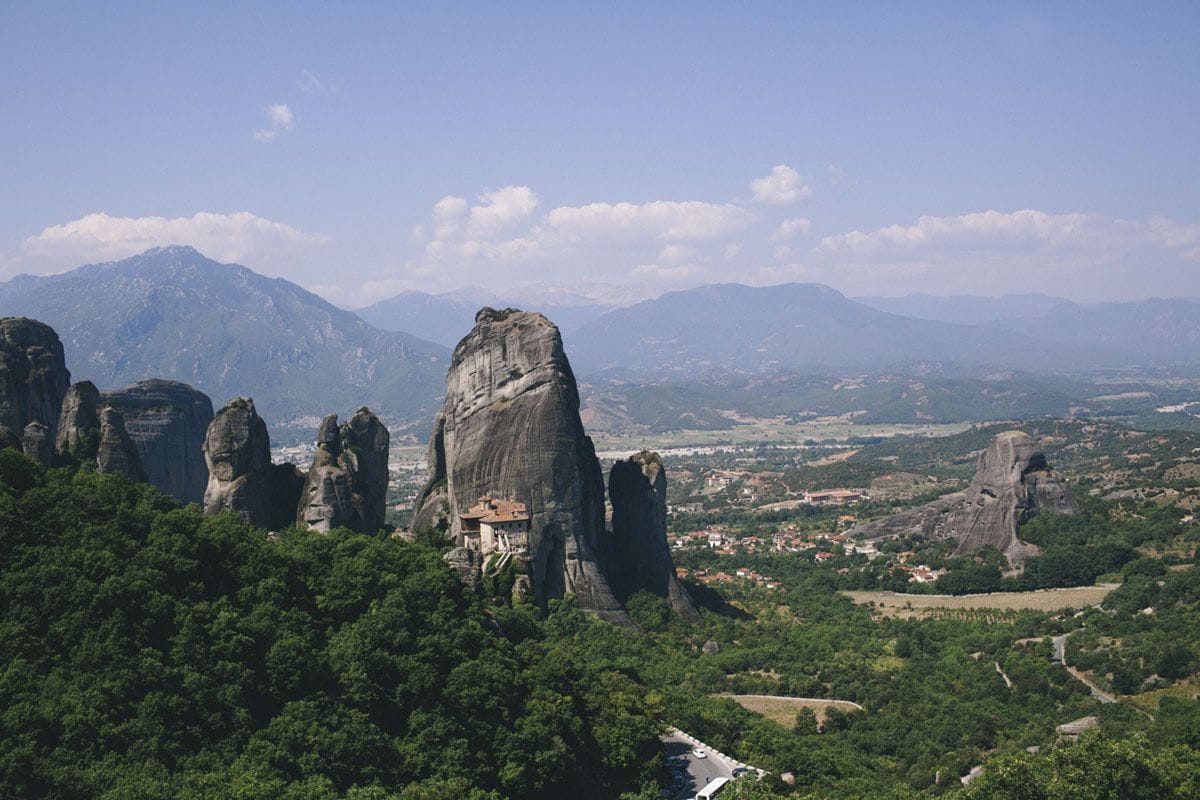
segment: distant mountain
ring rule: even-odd
[[[242,266],[216,263],[189,247],[158,248],[120,262],[91,265],[50,277],[21,276],[0,285],[0,315],[25,315],[52,325],[64,343],[68,365],[76,379],[89,379],[102,389],[114,389],[144,378],[161,377],[186,382],[209,394],[217,408],[236,395],[252,395],[262,416],[275,427],[293,421],[308,435],[316,426],[312,417],[334,412],[347,416],[364,403],[393,422],[419,421],[423,426],[441,401],[448,358],[445,347],[405,333],[384,332],[287,280],[266,278]]]
[[[1139,364],[1195,366],[1200,363],[1200,301],[1189,299],[1150,299],[1136,302],[1090,304],[1086,305],[1064,302],[1040,313],[1021,314],[994,321],[993,327],[1016,331],[1035,337],[1103,348],[1119,349],[1132,354]]]
[[[453,348],[474,326],[475,315],[482,306],[518,308],[543,312],[563,331],[569,333],[609,311],[613,306],[596,303],[584,296],[552,288],[518,287],[504,294],[495,294],[476,286],[438,294],[415,291],[407,291],[356,311],[360,317],[375,327],[388,331],[418,331],[431,341]]]
[[[842,375],[846,369],[876,370],[924,361],[1003,367],[1032,371],[1087,367],[1110,362],[1115,354],[1086,346],[1040,341],[1019,333],[916,319],[884,312],[849,299],[829,287],[815,284],[787,284],[768,287],[716,284],[678,292],[609,312],[565,338],[572,362],[581,373],[609,370],[628,376],[651,375],[673,379],[692,379],[727,374],[760,374],[785,370],[823,370]]]
[[[1043,314],[1062,304],[1070,302],[1065,299],[1037,293],[1023,294],[1009,294],[996,297],[969,295],[940,296],[920,293],[896,297],[857,297],[853,299],[870,307],[898,315],[957,324],[984,324],[1007,318]]]

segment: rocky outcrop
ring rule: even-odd
[[[49,427],[36,420],[30,422],[24,429],[22,437],[22,450],[27,457],[45,466],[51,466],[53,459],[53,433]]]
[[[92,381],[81,381],[70,386],[63,400],[56,433],[55,451],[60,458],[81,462],[89,462],[96,458],[99,443],[100,427],[99,411],[100,393]]]
[[[481,582],[481,570],[483,562],[482,557],[478,551],[467,547],[455,547],[446,552],[443,557],[462,583],[473,591],[477,589]]]
[[[203,446],[203,452],[209,475],[203,505],[205,514],[214,514],[224,510],[230,510],[240,515],[253,525],[270,528],[271,514],[269,510],[271,470],[270,444],[266,424],[257,413],[252,399],[239,397],[232,400],[217,413],[207,429]]]
[[[43,323],[23,317],[0,317],[0,428],[9,432],[1,438],[6,442],[21,441],[24,446],[27,426],[36,422],[45,428],[45,434],[37,427],[30,432],[30,442],[36,454],[41,454],[44,436],[48,436],[49,446],[53,449],[55,428],[58,423],[63,398],[70,384],[70,375],[66,367],[62,343],[54,330]]]
[[[1038,513],[1075,514],[1078,508],[1070,489],[1064,480],[1049,470],[1044,454],[1033,438],[1020,431],[1009,431],[996,435],[980,458],[975,477],[965,491],[948,495],[923,506],[853,528],[852,534],[868,538],[878,538],[908,533],[920,533],[932,539],[957,539],[957,554],[966,554],[991,545],[1004,553],[1014,568],[1020,568],[1028,556],[1037,553],[1037,548],[1018,539],[1019,525]]]
[[[666,471],[657,453],[643,451],[625,460],[615,462],[610,472],[608,488],[612,511],[612,535],[609,541],[609,577],[618,599],[624,602],[635,592],[645,590],[664,598],[676,612],[693,622],[699,622],[699,615],[691,597],[676,577],[666,538],[667,490]]]
[[[208,473],[203,454],[203,446],[207,429],[214,416],[210,399],[203,393],[183,383],[167,380],[153,379],[138,382],[127,388],[102,394],[101,402],[117,411],[123,419],[125,429],[137,452],[148,482],[183,502],[202,502],[208,479]]]
[[[345,527],[365,533],[376,533],[384,524],[388,478],[387,466],[389,434],[377,417],[368,408],[360,408],[347,423],[339,427],[337,415],[329,415],[322,422],[317,435],[317,449],[312,466],[308,472],[301,492],[296,515],[298,522],[316,531],[327,532],[336,527]]]
[[[96,472],[103,474],[121,474],[134,481],[146,481],[145,474],[137,448],[126,430],[123,416],[111,406],[105,406],[100,410],[95,458]]]
[[[613,621],[629,621],[612,590],[604,568],[605,543],[603,479],[591,440],[585,435],[580,418],[578,388],[564,351],[558,329],[541,314],[511,310],[484,309],[477,314],[475,328],[456,346],[447,378],[447,395],[431,441],[430,480],[418,502],[413,526],[432,524],[443,518],[456,544],[465,544],[459,515],[483,497],[508,498],[525,505],[529,514],[528,565],[535,602],[544,605],[547,600],[573,594],[581,607]]]

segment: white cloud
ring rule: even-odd
[[[913,224],[895,224],[868,231],[857,230],[825,237],[802,260],[765,271],[760,278],[820,280],[852,293],[873,294],[913,292],[993,294],[1036,290],[1083,299],[1109,299],[1156,294],[1196,294],[1196,261],[1200,259],[1200,225],[1161,218],[1138,221],[1085,213],[1051,213],[1026,208],[1015,212],[985,211],[952,216],[922,216]]]
[[[466,235],[472,238],[486,238],[494,236],[509,228],[512,224],[530,215],[537,206],[539,201],[535,193],[528,186],[509,186],[498,190],[484,193],[479,196],[479,204],[470,208],[466,226]]]
[[[691,246],[680,244],[670,244],[661,249],[657,259],[661,264],[672,265],[678,265],[682,263],[696,258],[698,254],[697,248]]]
[[[727,244],[725,249],[724,254],[727,259],[732,259],[737,257],[741,252],[741,247],[738,243],[732,243]]]
[[[779,228],[772,237],[772,241],[783,241],[807,234],[811,230],[812,224],[810,220],[805,218],[794,218],[785,220],[781,222]]]
[[[266,126],[258,130],[253,134],[255,139],[261,141],[270,141],[274,139],[281,133],[293,129],[295,118],[293,113],[287,104],[274,104],[264,108],[263,112],[266,118]]]
[[[847,174],[844,169],[832,164],[826,167],[826,171],[829,183],[832,188],[839,188],[845,184],[847,180]]]
[[[793,250],[790,246],[784,245],[778,245],[774,248],[774,252],[773,254],[775,259],[780,261],[785,260],[793,254]]]
[[[793,203],[801,199],[806,199],[812,196],[812,191],[803,181],[799,173],[791,167],[783,164],[774,167],[767,176],[753,180],[750,184],[754,202],[777,205]]]
[[[1024,210],[1008,213],[991,210],[949,217],[921,216],[914,225],[890,225],[871,232],[853,231],[823,238],[816,251],[822,254],[891,259],[939,254],[1001,251],[1052,254],[1103,253],[1151,242],[1155,236],[1151,225],[1082,213],[1052,214],[1035,210]]]
[[[698,242],[724,238],[742,229],[754,219],[746,210],[731,204],[717,204],[700,201],[653,201],[645,203],[595,203],[578,207],[565,206],[553,209],[546,217],[546,235],[555,236],[574,244],[626,245],[659,242]]]
[[[157,247],[178,244],[192,246],[209,257],[222,261],[259,263],[277,261],[301,249],[329,242],[328,237],[307,233],[284,223],[274,221],[246,212],[227,214],[201,212],[189,217],[168,218],[156,216],[134,218],[110,216],[106,213],[93,213],[72,221],[48,227],[23,241],[19,247],[18,267],[28,272],[50,273],[74,267],[84,263],[117,260]]]

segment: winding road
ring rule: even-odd
[[[686,770],[686,776],[683,784],[674,789],[670,796],[671,800],[681,800],[692,797],[709,782],[718,777],[733,778],[735,769],[740,766],[720,756],[717,752],[676,730],[672,730],[669,734],[663,737],[668,760],[682,756]],[[707,755],[703,758],[693,755],[693,749],[699,749]]]

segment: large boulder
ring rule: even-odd
[[[433,524],[443,518],[457,546],[465,544],[460,515],[484,497],[508,498],[526,505],[529,518],[528,554],[534,599],[539,603],[574,594],[580,607],[613,621],[628,622],[628,618],[613,592],[604,569],[605,508],[603,479],[591,439],[586,436],[580,419],[578,389],[557,328],[541,314],[510,309],[499,311],[485,307],[477,314],[475,328],[456,346],[447,378],[447,394],[431,440],[430,481],[418,501],[413,526]]]
[[[36,421],[47,429],[51,449],[54,442],[54,431],[58,423],[63,399],[70,384],[70,374],[66,367],[62,343],[54,330],[43,323],[23,317],[0,317],[0,429],[8,430],[4,441],[23,440],[27,426]],[[33,436],[41,436],[41,432],[35,429]]]
[[[618,598],[624,602],[635,592],[645,590],[664,598],[675,611],[691,621],[699,621],[699,615],[692,599],[676,576],[666,537],[667,493],[666,471],[657,453],[643,451],[627,459],[615,462],[611,468],[608,487],[612,511],[612,534],[609,553],[609,578]]]
[[[126,430],[123,416],[112,406],[104,406],[99,413],[98,439],[95,457],[96,471],[102,474],[121,474],[134,481],[144,482],[146,478],[138,450]]]
[[[81,381],[70,386],[64,398],[56,432],[55,451],[60,458],[82,462],[93,461],[96,457],[99,444],[100,425],[99,414],[100,394],[96,386],[90,381]]]
[[[336,527],[345,527],[365,533],[377,533],[384,524],[388,478],[388,456],[389,436],[385,427],[368,408],[360,408],[346,425],[339,426],[336,414],[325,417],[318,430],[316,452],[301,491],[296,514],[297,521],[313,530],[327,532]]]
[[[1049,470],[1044,454],[1034,439],[1022,431],[1007,431],[997,435],[981,455],[975,476],[965,491],[954,493],[917,508],[858,526],[851,531],[854,535],[872,539],[916,532],[935,540],[953,538],[957,541],[956,554],[965,555],[990,545],[1001,551],[1015,569],[1022,567],[1026,558],[1038,552],[1036,547],[1021,541],[1018,536],[1019,526],[1037,513],[1076,514],[1078,507],[1069,487],[1063,479]]]
[[[101,402],[117,411],[123,419],[125,428],[136,449],[148,482],[183,502],[202,502],[208,479],[208,472],[203,453],[203,446],[207,429],[214,417],[211,400],[203,393],[183,383],[158,378],[138,382],[127,388],[102,394]]]

